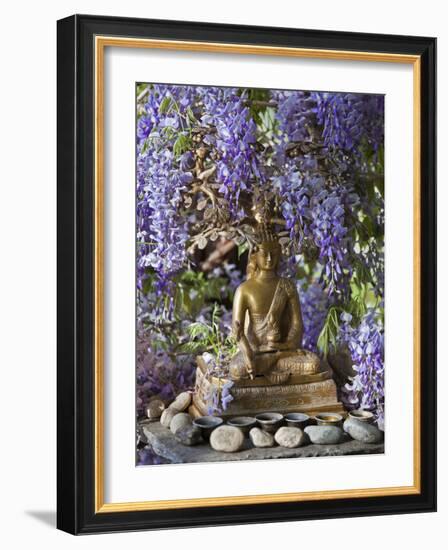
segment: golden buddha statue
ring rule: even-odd
[[[250,254],[247,270],[247,280],[238,287],[233,301],[233,330],[240,351],[232,360],[230,367],[230,379],[239,380],[263,375],[270,382],[277,383],[286,381],[290,374],[313,374],[319,370],[319,358],[310,352],[301,349],[303,325],[299,298],[295,284],[291,279],[280,277],[277,272],[281,254],[281,248],[276,237],[265,224],[259,231],[259,246]]]
[[[327,411],[342,412],[343,408],[337,397],[336,385],[332,377],[332,372],[327,362],[308,350],[301,349],[303,326],[299,296],[293,280],[278,276],[277,271],[281,257],[281,248],[276,235],[272,231],[270,226],[256,218],[256,246],[250,254],[247,269],[247,280],[238,287],[234,297],[232,323],[239,350],[226,366],[226,374],[217,376],[210,371],[202,356],[197,357],[196,381],[190,413],[194,417],[208,414],[208,403],[211,392],[232,381],[231,392],[233,399],[221,415],[227,417],[239,415],[255,415],[261,412],[274,411],[283,413],[292,412],[303,412],[310,414]]]

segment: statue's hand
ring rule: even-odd
[[[295,347],[293,343],[288,341],[286,342],[278,342],[273,345],[274,348],[280,351],[290,351],[295,350]]]
[[[255,377],[255,366],[251,360],[248,360],[246,364],[246,369],[249,376],[252,381]]]

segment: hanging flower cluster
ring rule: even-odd
[[[361,408],[375,411],[378,426],[384,429],[384,335],[383,328],[374,311],[368,311],[357,328],[351,326],[352,317],[346,313],[341,316],[342,324],[340,332],[340,341],[348,347],[356,374],[343,389],[343,398],[347,406],[351,408]]]
[[[213,221],[214,211],[219,207],[227,212],[223,215],[227,222],[230,216],[233,221],[243,218],[245,214],[240,204],[241,192],[250,192],[251,182],[256,178],[261,178],[261,170],[254,146],[256,139],[256,125],[249,115],[244,96],[237,89],[155,85],[148,91],[137,124],[137,205],[138,287],[142,289],[148,267],[152,269],[159,275],[158,285],[159,293],[169,292],[169,282],[187,263],[187,243],[191,237],[190,229],[198,219],[198,212],[190,208],[190,213],[186,212],[193,202],[191,196],[196,192],[203,198],[197,202],[197,210],[203,211],[205,219]],[[212,208],[205,209],[208,196],[212,198]]]
[[[199,88],[198,93],[202,95],[204,113],[201,117],[201,125],[214,129],[213,133],[207,133],[203,141],[212,148],[217,159],[216,164],[216,178],[220,185],[218,190],[229,203],[231,214],[237,218],[244,218],[244,213],[241,209],[239,200],[241,192],[251,190],[251,180],[261,177],[259,162],[254,146],[256,142],[256,124],[250,116],[249,110],[245,103],[245,94],[238,93],[238,89],[230,88]]]
[[[319,97],[317,93],[294,92],[280,92],[275,95],[278,106],[276,115],[280,131],[275,158],[280,175],[273,178],[273,184],[279,191],[283,199],[281,207],[291,239],[296,239],[303,250],[303,239],[311,243],[317,248],[319,260],[324,268],[323,275],[330,294],[336,291],[346,293],[348,281],[351,276],[351,266],[349,257],[347,212],[351,212],[359,202],[359,198],[347,173],[348,165],[341,154],[335,155],[329,154],[328,146],[322,136],[322,129],[318,126],[317,107]]]
[[[166,291],[169,280],[183,267],[186,256],[186,243],[189,237],[187,222],[182,215],[181,208],[183,198],[182,193],[186,190],[186,186],[192,179],[191,175],[183,171],[176,160],[174,147],[185,124],[186,112],[191,99],[189,89],[184,87],[166,86],[154,86],[144,107],[143,114],[138,118],[137,135],[137,201],[136,205],[137,227],[137,287],[142,290],[147,268],[153,268],[159,275],[159,293]]]
[[[356,158],[361,157],[360,145],[370,146],[376,153],[384,141],[384,95],[368,94],[331,93],[315,93],[316,105],[316,115],[318,123],[323,127],[322,135],[326,146],[352,152]]]
[[[331,304],[331,300],[328,295],[328,292],[324,290],[322,283],[314,281],[310,283],[303,278],[297,282],[297,288],[300,298],[302,317],[304,327],[302,345],[304,348],[314,352],[318,352],[317,345],[318,339],[325,322],[329,305]]]

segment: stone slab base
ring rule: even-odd
[[[151,423],[143,422],[140,426],[148,442],[156,454],[174,463],[223,462],[230,461],[312,457],[358,455],[369,454],[384,454],[384,444],[367,444],[352,440],[347,435],[347,441],[336,445],[309,445],[295,449],[287,449],[282,447],[264,448],[256,448],[252,446],[249,439],[245,438],[245,447],[241,451],[234,453],[226,453],[213,450],[206,442],[192,447],[185,446],[177,442],[172,433],[158,422]]]

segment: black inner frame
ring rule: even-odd
[[[57,78],[58,96],[57,124],[58,140],[58,297],[58,348],[57,405],[58,425],[57,490],[58,494],[57,527],[73,534],[152,529],[362,516],[435,511],[436,505],[436,175],[436,42],[435,38],[260,27],[78,15],[58,21],[58,74]],[[290,47],[419,55],[421,59],[421,313],[421,494],[314,501],[237,505],[164,510],[94,513],[94,396],[94,100],[94,35],[101,35]]]

